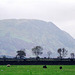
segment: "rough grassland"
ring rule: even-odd
[[[0,68],[0,75],[75,75],[75,65],[65,65],[61,66],[64,68],[61,70],[59,69],[60,65],[47,65],[47,69],[43,69],[43,65],[14,65],[12,66],[11,64],[11,67],[9,67],[1,65]]]

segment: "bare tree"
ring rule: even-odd
[[[57,51],[59,54],[59,58],[67,57],[66,56],[68,51],[64,48],[61,49],[60,47]]]
[[[17,53],[16,57],[19,57],[20,59],[25,58],[23,57],[27,55],[26,54],[25,49],[20,49],[22,50],[18,50]]]
[[[62,50],[62,57],[66,57],[68,51],[64,48]]]
[[[62,54],[61,56],[62,52],[62,51],[60,47],[57,51],[59,54],[59,58],[62,58]]]
[[[73,53],[70,54],[72,59],[74,59],[75,54]]]
[[[44,49],[40,46],[35,46],[37,47],[32,48],[33,55],[34,53],[36,57],[39,57],[39,55],[43,54],[42,50]]]
[[[49,51],[46,53],[48,54],[48,58],[50,58],[50,57],[52,53],[53,52]]]

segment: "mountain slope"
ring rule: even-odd
[[[51,22],[47,22],[39,20],[25,19],[8,19],[4,20],[0,20],[0,53],[4,55],[5,54],[10,55],[8,54],[12,55],[16,55],[16,51],[23,48],[28,49],[26,50],[27,54],[27,58],[28,56],[32,56],[31,49],[32,48],[37,45],[38,45],[42,46],[44,50],[43,51],[43,55],[41,56],[47,56],[47,51],[49,51],[49,50],[53,52],[52,56],[57,56],[57,49],[59,48],[63,48],[63,47],[67,49],[68,51],[68,53],[74,52],[75,46],[74,48],[75,44],[75,40],[67,33],[61,30],[55,25]]]

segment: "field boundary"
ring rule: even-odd
[[[75,61],[0,61],[0,65],[8,65],[6,64],[15,65],[75,65]]]

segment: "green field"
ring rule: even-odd
[[[47,65],[47,69],[45,69],[44,70],[43,65],[13,65],[12,67],[12,65],[9,67],[1,65],[0,68],[0,75],[75,75],[75,65],[66,65],[68,66],[64,65],[62,66],[63,68],[61,70],[59,69],[60,65]]]

